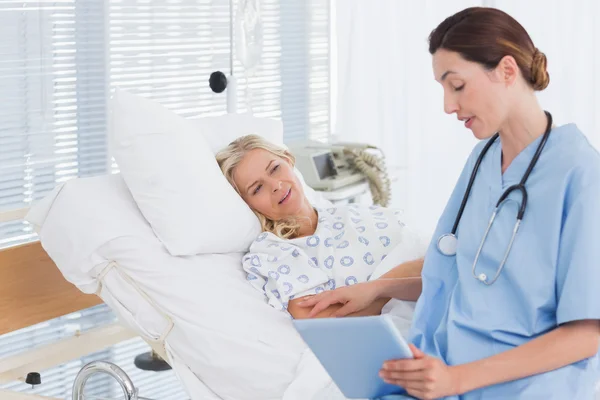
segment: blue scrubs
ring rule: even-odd
[[[532,143],[515,158],[505,173],[501,173],[501,144],[498,139],[488,151],[482,163],[457,232],[458,242],[457,254],[453,257],[444,256],[437,250],[437,238],[451,231],[474,164],[486,142],[479,143],[471,154],[439,222],[426,256],[423,271],[423,292],[417,304],[411,335],[412,341],[426,353],[441,358],[449,365],[459,365],[489,357],[516,347],[544,334],[569,321],[600,318],[600,156],[574,124],[553,129],[542,153],[526,184],[528,195],[527,208],[505,267],[494,285],[487,286],[472,276],[472,264],[495,205],[505,189],[520,181],[536,150],[541,137]],[[598,355],[548,373],[488,387],[462,395],[459,399],[591,399],[598,376]],[[495,276],[512,234],[522,194],[515,190],[499,213],[490,232],[478,262],[476,274],[485,273],[490,279]]]

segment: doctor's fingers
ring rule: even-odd
[[[427,381],[427,377],[425,376],[424,371],[406,372],[399,372],[387,371],[385,372],[381,372],[380,375],[385,381],[401,382],[405,383],[410,382],[423,382]]]
[[[355,312],[360,311],[360,307],[354,302],[350,301],[343,306],[338,310],[332,314],[332,317],[343,317]]]
[[[314,295],[306,296],[300,299],[302,299],[299,303],[298,301],[298,306],[303,307],[310,307],[315,305],[324,299],[328,298],[332,293],[332,291],[327,291]]]
[[[384,364],[383,368],[383,372],[400,372],[402,373],[414,371],[420,371],[431,367],[432,359],[428,358],[422,358],[420,359],[407,359],[387,361]]]
[[[309,313],[309,318],[317,314],[326,309],[330,306],[335,304],[340,303],[340,301],[332,296],[330,296],[324,299],[323,299],[317,303]]]

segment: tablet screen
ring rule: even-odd
[[[378,375],[385,361],[404,358],[413,358],[412,353],[407,343],[394,324],[392,317],[386,314],[378,316],[341,318],[328,318],[297,320],[293,322],[297,330],[339,388],[346,397],[359,399],[380,397],[386,395],[406,393],[403,389],[397,386],[385,383]]]

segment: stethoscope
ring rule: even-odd
[[[492,285],[498,278],[507,260],[526,208],[528,195],[525,184],[531,172],[536,164],[549,137],[552,126],[552,117],[550,113],[545,111],[548,121],[545,132],[529,165],[520,182],[507,188],[500,197],[493,212],[475,257],[472,267],[472,275],[476,279],[487,285]],[[522,195],[522,199],[510,242],[499,267],[498,267],[495,275],[491,281],[488,281],[486,273],[476,274],[476,267],[483,247],[495,219],[500,209],[504,202],[513,191],[520,191]],[[498,137],[500,137],[497,132],[485,145],[475,164],[465,193],[451,232],[440,236],[437,243],[438,250],[444,255],[448,256],[452,256],[456,255],[458,241],[456,233],[471,190],[480,165],[485,155]]]

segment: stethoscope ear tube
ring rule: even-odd
[[[496,210],[499,208],[503,201],[507,199],[511,192],[518,190],[522,193],[522,199],[521,203],[517,217],[518,220],[522,220],[526,208],[528,196],[527,192],[524,186],[520,183],[512,186],[507,189],[501,196],[496,205]]]
[[[460,207],[453,226],[451,232],[452,235],[456,236],[458,226],[462,217],[471,190],[479,168],[482,161],[491,146],[499,136],[499,133],[496,133],[486,144],[482,150],[476,162],[470,177],[467,187],[466,191],[461,202],[461,206]]]

